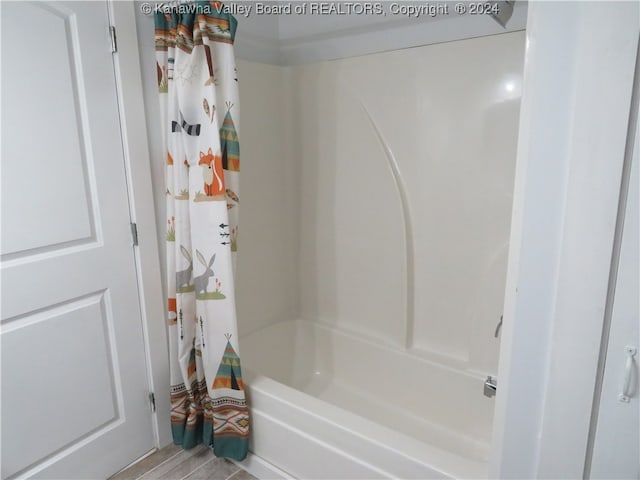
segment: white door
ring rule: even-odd
[[[639,304],[640,278],[640,221],[639,190],[640,170],[639,162],[640,138],[636,133],[636,141],[632,164],[627,204],[626,208],[609,338],[591,466],[591,479],[640,479],[640,397],[638,385],[638,367],[640,359],[640,308]]]
[[[154,439],[142,326],[129,216],[127,188],[106,2],[1,2],[0,9],[2,27],[1,264],[1,478],[32,476],[43,478],[105,478],[154,447]]]

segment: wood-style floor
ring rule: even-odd
[[[108,480],[252,480],[257,479],[228,460],[215,457],[209,447],[200,445],[187,451],[178,446],[170,445],[154,453],[112,477]]]

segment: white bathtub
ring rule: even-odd
[[[296,478],[352,479],[357,478],[485,478],[494,402],[482,395],[483,378],[442,366],[402,351],[361,339],[356,336],[311,322],[297,320],[281,322],[243,337],[241,343],[244,376],[252,412],[252,437],[251,450],[255,456]]]

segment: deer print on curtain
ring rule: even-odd
[[[237,80],[233,50],[236,20],[224,12],[220,3],[200,1],[182,5],[170,12],[156,12],[156,48],[158,87],[162,114],[163,138],[166,155],[168,328],[170,341],[171,381],[171,421],[174,442],[188,449],[202,442],[213,446],[215,455],[241,460],[247,455],[249,423],[239,356],[234,289],[235,253],[237,249],[239,198],[239,116]]]

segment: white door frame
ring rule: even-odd
[[[640,29],[638,4],[634,2],[529,2],[523,93],[521,109],[509,257],[494,428],[493,447],[490,462],[489,478],[583,478],[604,320],[621,183],[627,141],[634,74]]]
[[[131,219],[137,224],[138,244],[135,253],[140,299],[140,304],[146,350],[147,366],[149,374],[149,390],[155,393],[154,433],[157,447],[162,447],[171,443],[169,387],[169,368],[165,313],[161,283],[160,263],[151,178],[151,169],[143,97],[142,81],[135,21],[135,3],[109,0],[109,7],[112,25],[116,27],[117,51],[114,55],[114,62],[123,140],[123,146],[128,184]]]

